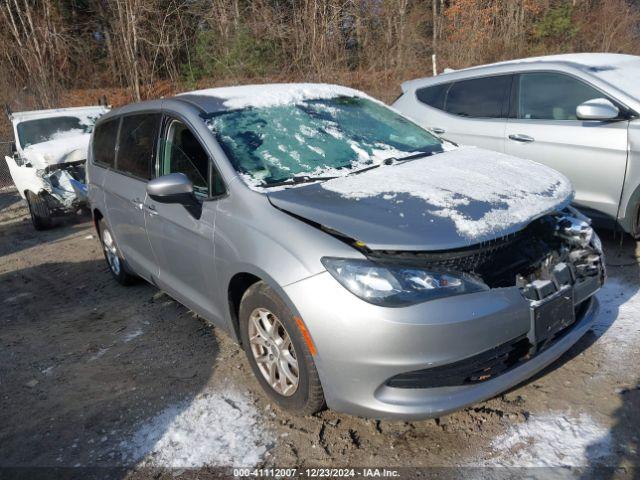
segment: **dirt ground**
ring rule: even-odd
[[[194,471],[184,468],[223,465],[278,467],[467,467],[484,466],[543,467],[569,466],[579,470],[552,470],[557,472],[579,472],[592,467],[606,467],[597,478],[640,478],[634,467],[640,465],[640,282],[637,245],[629,238],[614,238],[611,232],[603,232],[610,281],[599,295],[602,309],[596,326],[563,357],[532,380],[496,398],[443,418],[416,422],[392,422],[361,419],[327,410],[313,417],[297,418],[270,406],[261,393],[241,350],[223,333],[217,331],[157,289],[145,283],[126,288],[116,284],[109,274],[93,228],[87,217],[69,221],[47,232],[34,232],[23,204],[16,195],[0,194],[0,467],[128,467],[123,476],[146,477],[141,464],[160,469],[155,477],[178,477]]]

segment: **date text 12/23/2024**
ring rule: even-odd
[[[349,468],[276,468],[254,469],[241,469],[233,469],[233,476],[237,478],[247,477],[278,478],[293,478],[297,477],[302,478],[343,478],[348,477],[353,478],[357,477],[372,478],[396,478],[401,476],[398,470],[382,468],[363,468],[359,469]]]

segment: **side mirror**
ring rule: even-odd
[[[17,149],[15,141],[12,141],[10,144],[10,151],[12,155],[16,154],[17,153]]]
[[[198,219],[201,214],[202,206],[194,194],[193,185],[187,176],[181,173],[172,173],[149,181],[146,189],[150,198],[158,202],[169,204],[173,203],[182,205],[193,215]]]
[[[611,102],[604,98],[597,98],[595,99],[589,100],[579,105],[576,109],[576,115],[579,120],[611,120],[619,117],[620,113],[619,109]]]

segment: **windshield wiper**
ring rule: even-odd
[[[429,151],[427,152],[421,152],[413,154],[398,158],[392,157],[389,159],[385,159],[385,163],[388,160],[392,160],[391,164],[392,163],[403,163],[403,162],[430,156],[436,153],[441,153],[439,152],[433,151]]]
[[[314,177],[306,175],[302,175],[300,176],[295,176],[289,179],[277,182],[269,183],[265,183],[261,186],[264,188],[268,188],[280,186],[293,185],[316,182],[317,181],[324,181],[333,179],[338,177],[334,176]]]
[[[279,186],[296,185],[306,183],[312,183],[318,181],[324,181],[339,178],[336,176],[320,176],[316,177],[307,175],[299,175],[286,180],[270,183],[264,183],[260,186],[264,188],[278,187]],[[379,167],[382,165],[391,165],[400,163],[433,155],[435,151],[431,151],[427,152],[420,152],[402,157],[398,158],[394,157],[390,157],[385,159],[380,163],[347,173],[347,175],[353,175],[362,173]]]
[[[431,151],[429,152],[421,152],[405,156],[400,158],[394,157],[385,158],[381,163],[377,164],[357,170],[348,173],[348,175],[354,175],[362,173],[379,167],[383,165],[392,165],[402,163],[408,161],[425,157],[432,155],[437,152]]]

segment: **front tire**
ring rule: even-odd
[[[30,191],[26,191],[26,198],[32,223],[35,229],[39,231],[48,229],[53,226],[53,221],[49,207],[45,199],[41,196]]]
[[[138,279],[138,277],[130,272],[125,261],[122,257],[116,244],[112,234],[103,220],[99,220],[99,231],[100,241],[103,248],[104,255],[110,271],[117,282],[124,286],[128,286],[134,284]]]
[[[324,407],[325,401],[318,374],[309,348],[302,336],[291,311],[278,295],[262,281],[251,286],[244,294],[240,306],[239,318],[242,344],[252,369],[263,390],[282,409],[301,415],[307,415],[315,413]]]

